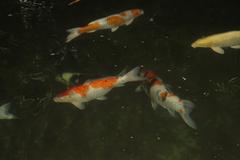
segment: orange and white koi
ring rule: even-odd
[[[85,109],[84,103],[95,99],[100,100],[104,100],[106,99],[105,95],[109,92],[115,87],[120,87],[124,85],[125,83],[135,81],[140,81],[145,80],[145,78],[139,75],[140,71],[140,67],[136,67],[124,75],[122,76],[116,76],[106,77],[99,79],[88,81],[87,80],[84,84],[72,87],[61,93],[56,96],[53,100],[56,102],[64,102],[71,103],[79,109],[81,110]]]
[[[175,112],[179,113],[182,118],[187,125],[194,129],[196,129],[197,128],[195,122],[191,119],[190,114],[193,108],[194,108],[194,104],[192,102],[188,100],[184,100],[180,98],[170,91],[166,84],[164,84],[162,80],[158,77],[156,73],[152,71],[145,71],[144,73],[144,77],[146,77],[148,82],[149,84],[150,82],[150,87],[149,91],[147,90],[145,86],[144,85],[144,90],[149,96],[151,100],[151,104],[154,110],[156,110],[158,106],[159,105],[166,109],[167,109],[170,114],[170,115],[175,116]],[[136,89],[136,91],[140,91],[141,86]]]
[[[69,34],[66,39],[66,42],[69,42],[79,36],[84,33],[90,33],[94,32],[98,30],[109,29],[111,29],[112,32],[116,31],[120,26],[126,25],[130,25],[136,17],[137,17],[143,14],[144,12],[143,10],[139,9],[133,9],[125,11],[115,14],[96,20],[91,22],[87,25],[82,27],[78,27],[66,30],[70,33]]]
[[[72,5],[76,3],[80,2],[80,0],[74,0],[68,4],[68,6]]]

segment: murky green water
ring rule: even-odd
[[[191,3],[169,1],[125,0],[121,1],[105,0],[98,1],[90,0],[84,0],[73,6],[67,7],[68,0],[56,1],[33,0],[23,1],[12,0],[0,2],[1,9],[0,42],[0,102],[12,102],[12,109],[21,119],[11,121],[5,120],[0,120],[0,160],[113,160],[238,160],[240,156],[240,131],[239,127],[240,117],[240,88],[239,70],[240,58],[239,50],[226,49],[226,54],[222,55],[215,54],[209,49],[194,49],[189,45],[199,37],[215,33],[239,29],[239,13],[237,4],[229,3],[195,1]],[[148,97],[143,93],[135,93],[134,90],[139,83],[130,83],[124,87],[114,89],[107,95],[108,101],[92,101],[87,104],[86,110],[80,111],[70,104],[53,103],[52,97],[66,88],[63,84],[56,82],[54,77],[63,72],[78,72],[86,74],[80,78],[81,83],[88,79],[118,74],[126,67],[130,69],[138,65],[142,65],[147,68],[155,70],[163,80],[171,85],[175,93],[183,98],[192,100],[196,106],[192,115],[198,126],[198,130],[192,130],[178,117],[173,119],[163,107],[153,112]],[[131,8],[141,8],[145,11],[144,15],[138,18],[129,26],[123,26],[113,33],[108,30],[83,35],[70,43],[65,45],[66,29],[83,25],[93,20]]]

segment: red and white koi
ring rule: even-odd
[[[139,9],[133,9],[125,11],[115,14],[96,20],[91,22],[87,25],[82,27],[78,27],[66,30],[70,33],[69,34],[66,39],[66,42],[69,42],[79,36],[84,33],[90,33],[94,32],[98,30],[111,29],[112,32],[116,31],[120,26],[126,25],[130,25],[136,17],[137,17],[143,14],[144,12],[143,10]]]
[[[149,93],[149,96],[151,100],[151,104],[154,110],[158,109],[158,105],[162,106],[163,108],[167,109],[170,114],[170,115],[175,116],[175,112],[179,113],[179,114],[187,125],[194,129],[196,129],[197,128],[195,122],[191,119],[190,114],[193,108],[194,108],[194,104],[190,101],[188,100],[184,100],[180,98],[170,91],[166,84],[164,84],[162,80],[158,77],[156,73],[152,71],[145,71],[144,73],[144,77],[146,77],[148,82],[150,83],[150,87],[149,91],[145,88],[143,88],[148,95]],[[140,90],[139,86],[136,90],[136,91],[140,91]]]
[[[53,100],[56,102],[64,102],[71,103],[79,109],[81,110],[85,109],[84,103],[95,99],[100,100],[104,100],[108,99],[104,96],[109,92],[115,87],[120,87],[124,85],[125,83],[135,81],[140,81],[145,80],[145,78],[139,75],[140,69],[140,67],[136,67],[124,75],[122,76],[116,76],[106,77],[99,79],[88,81],[87,80],[84,84],[72,87],[61,93],[56,96]]]

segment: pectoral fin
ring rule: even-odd
[[[126,25],[130,25],[133,21],[133,19],[130,20],[125,23]]]
[[[81,110],[84,110],[85,109],[85,105],[82,103],[78,101],[75,101],[71,103],[76,107]]]
[[[169,109],[167,109],[170,115],[174,117],[176,116],[175,113],[175,111],[168,108]]]
[[[144,86],[140,85],[135,89],[135,92],[139,92],[143,91],[143,87]]]
[[[106,96],[102,96],[102,97],[95,98],[98,100],[106,100],[108,98]]]
[[[158,106],[156,102],[152,101],[151,102],[152,107],[155,111],[156,110]]]
[[[110,30],[113,32],[114,32],[120,27],[114,27]]]
[[[122,84],[119,84],[121,83],[118,84],[114,87],[122,87],[126,85]]]
[[[240,49],[240,45],[234,45],[236,46],[231,46],[231,48],[236,49]]]
[[[211,49],[217,53],[222,54],[224,54],[224,50],[220,47],[211,47]]]
[[[93,30],[88,32],[86,33],[92,33],[96,31],[97,30]]]

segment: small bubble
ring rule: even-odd
[[[145,43],[145,41],[141,41],[141,43]]]
[[[105,35],[100,35],[101,38],[105,37],[103,36]]]
[[[130,139],[134,139],[134,136],[130,136]]]
[[[157,140],[159,141],[161,139],[158,135]]]
[[[150,18],[149,21],[152,22],[154,21],[154,18]]]
[[[204,92],[203,93],[204,96],[208,96],[209,94],[210,93],[206,91]]]

